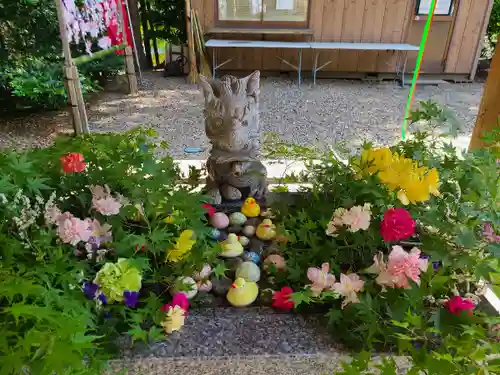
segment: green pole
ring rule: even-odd
[[[433,19],[437,0],[431,0],[430,8],[429,13],[422,36],[421,40],[415,68],[412,80],[412,82],[405,110],[404,115],[401,132],[402,136],[402,140],[406,140],[406,131],[408,119],[413,104],[416,86],[420,72],[424,54],[425,49]]]

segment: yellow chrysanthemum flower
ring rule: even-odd
[[[167,260],[173,262],[177,262],[183,259],[192,248],[196,242],[195,235],[194,231],[189,229],[183,231],[179,237],[173,249],[168,249]]]

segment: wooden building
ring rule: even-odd
[[[197,10],[207,39],[294,41],[403,43],[418,45],[427,19],[425,8],[431,1],[427,0],[191,0],[193,9]],[[483,39],[491,11],[493,0],[438,0],[438,6],[429,37],[422,69],[422,74],[430,74],[459,79],[474,77]],[[318,75],[329,76],[341,75],[348,76],[367,74],[392,74],[396,72],[396,59],[394,53],[387,51],[357,51],[332,50],[321,52],[321,61],[333,61]],[[222,69],[230,72],[258,69],[264,73],[284,72],[294,70],[275,56],[279,56],[293,63],[297,63],[297,52],[290,49],[224,48],[218,50],[218,59],[235,58]],[[305,74],[311,71],[313,64],[313,52],[304,49],[303,70]],[[410,52],[406,72],[411,73],[415,67],[416,53]]]

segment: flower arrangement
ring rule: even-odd
[[[498,270],[500,220],[498,207],[498,152],[478,152],[460,157],[448,148],[426,143],[428,138],[417,134],[415,139],[386,148],[366,147],[360,156],[350,157],[347,165],[332,154],[318,155],[319,163],[308,163],[307,178],[313,187],[291,204],[278,202],[264,212],[266,217],[273,217],[273,250],[260,265],[260,254],[252,253],[252,281],[242,281],[240,293],[250,301],[258,294],[257,282],[263,277],[273,291],[269,306],[282,311],[308,310],[310,304],[320,304],[327,312],[329,330],[349,348],[402,350],[405,354],[420,353],[413,358],[424,367],[450,354],[455,368],[479,368],[465,348],[479,347],[478,362],[487,363],[486,355],[496,349],[489,336],[498,322],[486,314],[479,303],[485,280],[493,282]],[[188,311],[199,295],[216,287],[214,277],[227,281],[226,264],[216,259],[219,248],[214,237],[222,234],[206,226],[218,211],[182,181],[178,168],[170,157],[158,158],[151,132],[136,130],[122,134],[96,134],[76,139],[61,138],[50,148],[0,155],[1,268],[2,288],[0,300],[5,307],[5,340],[0,342],[0,352],[19,359],[15,373],[58,365],[47,373],[63,373],[66,368],[82,369],[83,358],[93,357],[97,366],[106,345],[120,335],[127,335],[131,342],[159,340],[189,324]],[[23,327],[37,331],[44,343],[58,336],[65,350],[55,348],[51,358],[39,354]],[[314,155],[301,148],[296,158]],[[37,311],[35,316],[16,311]]]

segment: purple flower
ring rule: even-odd
[[[100,302],[104,305],[107,303],[107,297],[102,293],[100,293],[98,297],[97,297]]]
[[[104,313],[103,317],[106,319],[108,319],[112,318],[112,314],[110,313]]]
[[[101,241],[100,237],[95,236],[91,236],[88,241],[88,243],[92,245],[93,249],[99,249],[100,245],[101,245]]]
[[[99,287],[97,284],[91,282],[89,283],[85,282],[83,286],[83,292],[88,298],[93,300],[94,299]]]
[[[437,272],[441,264],[441,262],[439,261],[432,261],[433,270],[436,272]],[[421,255],[420,257],[421,259],[425,259],[430,261],[430,257],[425,255]]]
[[[436,271],[438,271],[441,264],[441,262],[439,261],[433,261],[432,263],[434,271],[438,272]]]
[[[124,290],[124,303],[127,307],[131,308],[135,308],[138,302],[139,294],[138,292],[134,291],[130,291],[126,290],[125,292]]]

